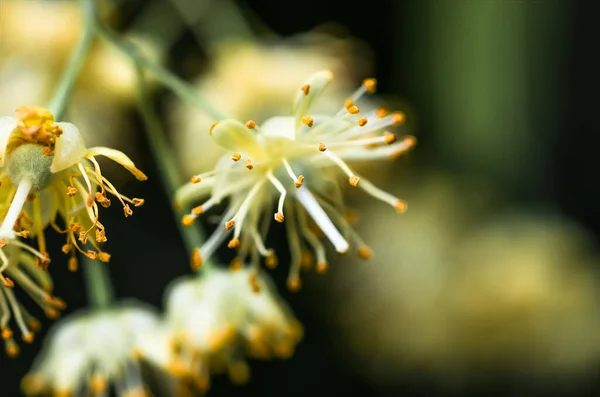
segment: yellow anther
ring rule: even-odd
[[[226,222],[225,226],[226,230],[228,230],[232,229],[235,223],[235,220],[231,220],[227,222]]]
[[[396,210],[396,211],[401,213],[406,211],[407,209],[407,203],[401,200],[397,200],[394,206],[394,207]]]
[[[367,124],[368,120],[366,117],[363,117],[358,120],[358,125],[361,127],[365,126]]]
[[[232,271],[238,271],[243,268],[243,263],[242,261],[239,257],[235,257],[230,263],[230,267]]]
[[[241,155],[241,154],[236,152],[232,154],[231,159],[236,162],[240,160],[242,156]]]
[[[90,250],[89,250],[83,255],[85,255],[89,258],[93,260],[97,259],[97,252]]]
[[[396,142],[396,135],[388,131],[385,131],[384,134],[384,139],[386,144],[391,144],[395,142]]]
[[[298,276],[294,276],[289,278],[287,283],[288,289],[292,292],[296,292],[300,290],[301,288],[301,280]]]
[[[273,268],[277,267],[278,263],[278,259],[276,255],[275,254],[271,254],[265,258],[265,265],[269,268],[273,269]]]
[[[75,187],[71,186],[69,186],[66,193],[69,197],[73,197],[77,193],[77,189]]]
[[[246,159],[245,166],[248,170],[252,170],[254,167],[251,160],[249,158],[247,161]]]
[[[310,84],[307,84],[303,85],[300,89],[305,93],[303,94],[308,95],[310,91]]]
[[[125,217],[131,216],[133,213],[133,212],[129,206],[128,204],[125,204],[123,208]]]
[[[364,246],[358,248],[357,253],[360,259],[367,260],[371,258],[372,256],[372,250],[368,247]]]
[[[196,183],[200,183],[202,180],[203,179],[196,175],[195,175],[190,178],[191,183],[196,184]]]
[[[98,259],[103,262],[106,263],[110,261],[111,256],[109,253],[105,252],[99,252],[97,255]]]
[[[405,120],[405,116],[403,113],[399,112],[396,112],[392,114],[392,123],[393,121],[394,125],[398,125],[402,124]]]
[[[274,214],[274,218],[277,222],[282,223],[284,222],[284,217],[283,213],[279,212],[278,212]]]
[[[183,215],[182,222],[184,226],[190,226],[193,224],[194,224],[196,218],[193,216],[189,214]]]
[[[235,248],[239,247],[240,243],[240,240],[237,238],[233,238],[235,239],[230,240],[228,244],[228,248],[232,249]]]
[[[310,116],[309,117],[308,115],[301,118],[301,122],[309,127],[312,127],[314,123],[314,119]]]
[[[96,229],[95,234],[95,238],[98,243],[103,243],[107,241],[106,235],[104,230]]]
[[[23,341],[29,344],[33,343],[34,339],[34,335],[33,332],[28,332],[22,336]]]
[[[360,180],[361,179],[357,176],[352,176],[349,178],[349,182],[351,186],[356,187],[358,184]]]
[[[357,106],[353,105],[346,109],[348,112],[349,113],[354,115],[359,113],[359,108]]]
[[[139,207],[143,205],[144,205],[145,201],[144,199],[138,198],[134,198],[133,197],[132,202],[135,207]]]
[[[296,188],[300,188],[303,184],[304,180],[305,179],[303,175],[299,175],[297,179],[294,183],[294,184]]]
[[[203,264],[203,259],[200,252],[199,248],[194,248],[192,252],[191,263],[191,269],[195,271],[201,268]]]
[[[377,109],[375,115],[376,113],[376,117],[381,118],[382,118],[386,117],[389,113],[389,112],[386,108],[382,107],[381,107]]]
[[[257,126],[256,125],[255,121],[251,120],[248,120],[245,125],[249,129],[253,129]]]
[[[328,263],[326,262],[321,262],[316,265],[316,271],[321,274],[327,272],[328,268]]]
[[[322,152],[323,152],[328,149],[327,148],[325,144],[321,142],[320,144],[319,142],[318,150]]]
[[[351,99],[346,99],[344,103],[344,107],[345,109],[349,109],[352,105],[353,107],[354,101]]]
[[[13,332],[8,328],[2,328],[0,335],[3,340],[7,340],[13,337]]]
[[[75,257],[73,256],[69,259],[68,264],[68,270],[72,272],[76,272],[78,269],[78,259]]]
[[[363,81],[363,85],[367,90],[368,93],[371,94],[375,92],[377,83],[376,79],[372,78],[368,78]]]

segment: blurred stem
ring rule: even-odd
[[[221,120],[227,118],[226,116],[213,106],[197,92],[184,81],[171,72],[159,65],[154,63],[141,54],[135,46],[127,42],[98,22],[97,23],[97,30],[100,36],[120,50],[123,54],[131,59],[140,67],[151,72],[155,77],[161,83],[183,99],[199,107],[208,115],[217,120]]]
[[[231,37],[239,39],[254,40],[254,35],[247,21],[236,2],[233,0],[206,0],[203,2],[191,2],[188,0],[171,0],[171,2],[178,11],[181,17],[191,30],[198,43],[212,47],[222,39]]]
[[[157,168],[158,170],[164,187],[168,197],[172,199],[176,191],[184,182],[178,170],[174,155],[161,127],[160,120],[156,117],[144,80],[144,73],[140,65],[136,63],[137,81],[139,96],[138,106],[145,125],[145,131],[147,135],[147,141],[149,145],[156,163],[161,165]],[[204,240],[204,238],[198,227],[187,227],[182,224],[181,219],[184,214],[172,202],[172,207],[180,233],[190,256],[195,248],[199,249]],[[207,261],[203,264],[202,269],[209,268],[213,264]]]
[[[95,1],[87,0],[82,0],[81,4],[83,19],[82,23],[84,30],[81,40],[71,55],[67,68],[64,73],[57,89],[48,107],[53,114],[56,120],[61,120],[65,112],[68,100],[71,94],[80,71],[95,37],[94,21],[96,17],[96,6]]]
[[[84,273],[89,304],[96,309],[100,309],[108,307],[112,301],[114,296],[109,273],[107,268],[108,264],[103,263],[98,260],[93,260],[85,256],[84,255],[83,262]]]

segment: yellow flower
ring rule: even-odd
[[[0,208],[5,214],[0,227],[0,241],[10,244],[17,241],[17,236],[26,237],[30,235],[36,235],[39,250],[36,254],[44,266],[49,262],[43,230],[49,224],[68,237],[62,252],[72,254],[71,267],[76,268],[75,252],[78,250],[92,259],[109,260],[110,255],[100,249],[99,244],[107,240],[104,227],[99,221],[99,204],[107,208],[111,202],[107,196],[107,192],[117,197],[123,206],[125,217],[133,214],[130,205],[139,206],[143,204],[143,199],[131,199],[120,194],[102,174],[95,156],[106,156],[122,165],[141,181],[147,178],[126,155],[119,151],[104,147],[87,148],[76,126],[70,123],[55,122],[54,117],[49,110],[35,106],[27,106],[16,109],[17,118],[7,117],[0,118],[0,179],[2,183],[0,190],[0,199],[4,206]],[[62,219],[64,230],[56,224],[56,218]],[[93,249],[85,250],[83,246],[89,242]]]
[[[183,224],[190,225],[203,212],[207,211],[225,198],[229,198],[229,205],[216,231],[200,249],[200,256],[206,260],[232,231],[234,235],[227,246],[240,249],[235,263],[243,263],[249,251],[256,250],[271,266],[276,263],[273,250],[266,248],[263,238],[271,216],[278,222],[286,222],[291,256],[291,267],[287,284],[293,291],[300,287],[299,272],[302,264],[315,253],[318,269],[325,270],[327,266],[324,247],[319,234],[326,236],[339,253],[345,253],[350,247],[349,239],[357,245],[359,256],[367,258],[371,252],[343,218],[344,207],[342,193],[337,181],[336,167],[346,174],[349,184],[363,190],[372,196],[391,205],[400,213],[406,209],[405,203],[357,175],[347,164],[369,161],[388,160],[406,151],[414,145],[415,139],[409,136],[397,141],[395,135],[385,129],[403,123],[404,115],[398,112],[390,113],[381,108],[365,111],[357,105],[364,94],[375,92],[375,79],[366,79],[358,90],[333,115],[309,114],[309,110],[333,77],[327,70],[312,75],[296,92],[293,107],[294,116],[269,118],[260,126],[251,120],[244,124],[234,120],[224,120],[212,126],[210,133],[214,141],[230,152],[222,157],[213,171],[193,176],[190,183],[184,186],[177,192],[176,201],[181,205],[189,205],[207,194],[211,197],[184,217]],[[273,216],[272,211],[273,196],[278,197],[277,210]],[[303,249],[304,242],[308,243],[310,250]]]
[[[9,325],[12,316],[21,333],[23,340],[28,343],[33,342],[34,332],[40,331],[40,322],[26,311],[23,305],[18,301],[12,288],[15,282],[43,309],[48,318],[57,318],[65,307],[65,303],[61,299],[53,297],[51,293],[53,288],[52,281],[48,273],[36,265],[35,257],[14,245],[0,251],[0,256],[6,265],[5,271],[12,279],[0,275],[3,279],[3,283],[0,287],[0,336],[4,341],[7,354],[13,358],[19,353],[19,349],[13,337],[13,332]]]
[[[293,354],[296,345],[302,337],[302,327],[286,304],[278,296],[271,281],[263,274],[258,275],[249,270],[233,272],[216,269],[209,269],[201,277],[189,276],[175,281],[167,296],[165,328],[170,336],[175,358],[168,365],[179,369],[180,373],[193,379],[195,384],[201,388],[208,387],[210,373],[218,370],[213,366],[215,362],[223,363],[234,383],[243,383],[249,377],[249,368],[243,356],[262,359],[287,358]]]

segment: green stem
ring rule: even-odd
[[[83,256],[83,265],[86,285],[86,289],[90,306],[99,309],[105,308],[109,306],[113,300],[114,296],[109,273],[107,266],[109,265],[93,259]]]
[[[160,121],[156,116],[154,109],[152,108],[151,101],[144,83],[144,74],[140,64],[136,64],[137,80],[139,95],[138,107],[145,125],[145,131],[147,135],[147,141],[149,145],[153,156],[156,161],[160,160],[160,167],[157,167],[168,197],[172,198],[177,190],[184,182],[178,170],[175,157],[161,127]],[[181,221],[184,212],[179,210],[173,205],[173,210],[179,230],[189,254],[191,257],[193,249],[198,248],[202,245],[204,238],[198,227],[185,227]],[[207,261],[203,264],[202,269],[206,269],[212,266],[211,261]]]
[[[135,46],[123,40],[117,35],[99,23],[97,26],[98,32],[102,38],[106,40],[113,45],[125,55],[135,62],[138,66],[151,72],[157,80],[183,99],[196,105],[202,109],[209,115],[216,120],[221,120],[228,117],[214,107],[195,90],[174,74],[159,65],[154,63],[141,54]]]
[[[71,94],[84,61],[95,38],[95,31],[96,5],[94,0],[81,0],[81,6],[82,10],[84,31],[80,42],[71,55],[67,68],[51,101],[50,102],[49,109],[53,114],[56,120],[61,120],[65,112],[68,100]]]

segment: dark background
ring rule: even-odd
[[[598,5],[590,6],[590,2],[565,0],[564,15],[559,16],[562,28],[556,33],[561,40],[541,44],[551,47],[555,56],[547,61],[557,63],[559,72],[545,87],[551,96],[531,95],[530,106],[538,111],[532,116],[536,124],[544,127],[533,132],[546,145],[549,156],[531,182],[504,185],[514,202],[552,203],[584,225],[598,238],[600,234],[600,187],[598,183],[600,136],[598,125],[600,101],[600,86],[598,52]],[[272,29],[284,37],[308,30],[319,24],[334,21],[346,27],[351,34],[367,42],[373,50],[375,69],[381,92],[398,94],[407,99],[419,116],[418,134],[419,138],[415,167],[439,167],[458,174],[473,172],[444,158],[443,149],[430,133],[436,124],[432,92],[421,84],[435,70],[426,50],[413,48],[427,32],[427,14],[441,3],[463,3],[451,0],[421,1],[376,1],[309,0],[299,1],[253,0],[242,4],[261,18]],[[336,337],[324,324],[319,294],[292,294],[281,288],[281,292],[305,327],[306,333],[293,358],[287,361],[251,362],[252,377],[248,385],[241,387],[231,385],[225,376],[216,377],[208,394],[215,396],[379,396],[492,395],[507,396],[568,395],[587,396],[600,395],[599,378],[558,386],[550,382],[535,385],[498,374],[490,374],[484,379],[473,379],[462,389],[452,391],[418,374],[400,373],[395,381],[385,385],[371,384],[336,355],[332,345]],[[125,221],[115,207],[103,212],[104,222],[111,238],[106,249],[114,255],[110,265],[117,297],[134,297],[160,307],[165,286],[176,276],[189,273],[188,258],[179,237],[174,218],[167,209],[170,205],[159,184],[157,171],[151,157],[137,159],[141,168],[148,171],[149,181],[142,184],[132,183],[123,188],[130,196],[146,198],[146,205]],[[27,371],[40,347],[41,336],[31,346],[21,345],[21,356],[12,360],[0,354],[0,396],[19,396],[18,381]],[[51,267],[57,292],[69,305],[68,312],[84,306],[86,301],[82,275],[69,273],[65,264],[56,258]],[[534,31],[543,20],[538,18],[553,1],[504,1],[517,6],[522,5],[531,8],[522,40],[528,40],[528,30]],[[122,4],[117,28],[125,30],[146,2],[142,1],[127,1]],[[176,61],[176,54],[199,50],[189,32],[173,49],[172,69],[185,74]],[[541,61],[528,71],[532,77],[522,91],[536,90],[535,77],[545,65]],[[282,270],[274,275],[281,286],[286,274]],[[146,148],[141,132],[138,144]],[[61,241],[50,238],[56,248]],[[45,330],[51,324],[44,319]],[[505,29],[511,28],[507,19]]]

